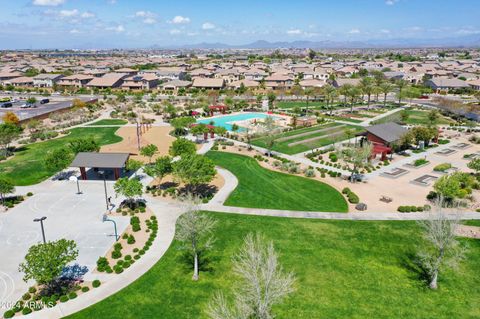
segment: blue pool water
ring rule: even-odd
[[[253,119],[263,119],[272,115],[268,115],[263,113],[242,113],[238,114],[221,116],[214,118],[210,118],[199,120],[196,122],[209,125],[213,120],[215,126],[220,126],[225,128],[229,131],[232,131],[232,122]],[[239,126],[239,132],[245,131],[245,129]]]

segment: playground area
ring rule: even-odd
[[[150,144],[155,144],[158,148],[158,153],[152,158],[154,159],[160,156],[167,155],[170,146],[175,139],[175,138],[168,134],[172,131],[172,127],[168,126],[149,126],[151,127],[146,127],[141,131],[140,138],[140,147]],[[122,141],[114,144],[106,145],[101,148],[101,152],[119,152],[132,154],[131,158],[144,161],[145,162],[149,160],[139,154],[137,132],[137,128],[134,126],[123,126],[115,133],[124,139]]]

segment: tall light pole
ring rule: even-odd
[[[137,139],[137,143],[138,149],[139,151],[141,147],[140,144],[140,129],[138,119],[136,121],[136,127]]]
[[[43,217],[34,219],[33,221],[36,222],[40,222],[41,226],[42,236],[44,245],[45,243],[46,245],[46,240],[45,235],[43,221],[48,218],[44,216]]]
[[[106,204],[106,208],[107,212],[109,210],[109,206],[107,190],[106,181],[106,172],[104,170],[100,170],[102,171],[99,171],[99,175],[100,174],[103,176],[104,186],[105,200]]]

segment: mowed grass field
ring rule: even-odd
[[[286,154],[295,154],[324,146],[346,139],[345,131],[348,129],[355,133],[361,132],[363,128],[359,126],[334,123],[329,123],[327,124],[314,126],[312,127],[299,129],[281,133],[275,136],[276,139],[281,139],[287,137],[292,137],[291,139],[285,140],[276,140],[272,150]],[[267,145],[263,136],[252,140],[252,144],[260,147],[267,148]],[[306,142],[293,145],[288,144],[304,141]],[[322,137],[311,141],[307,140],[318,137]],[[294,138],[295,135],[299,135],[298,138]],[[304,133],[312,132],[309,134],[304,134]],[[322,129],[331,128],[327,130]]]
[[[126,288],[106,299],[78,313],[68,317],[72,319],[117,318],[207,319],[205,310],[214,293],[221,291],[229,297],[231,287],[237,283],[237,278],[232,271],[232,257],[240,248],[247,233],[260,233],[273,242],[283,268],[294,273],[296,277],[295,291],[281,304],[274,307],[275,318],[337,319],[393,318],[400,319],[425,318],[429,319],[480,318],[480,289],[478,275],[480,267],[480,241],[462,239],[462,244],[468,245],[467,257],[460,265],[457,272],[445,271],[440,275],[438,291],[428,290],[413,259],[422,241],[419,227],[415,222],[389,221],[349,221],[294,219],[215,213],[207,213],[217,220],[214,235],[216,239],[212,249],[204,255],[199,281],[192,281],[192,267],[177,241],[173,243],[161,260],[145,274]]]
[[[409,115],[408,119],[406,120],[406,124],[420,124],[425,125],[430,123],[428,119],[428,115],[429,113],[428,111],[418,110],[407,110],[407,114]],[[440,115],[440,117],[438,121],[437,120],[437,124],[449,124],[454,122],[454,121],[442,115]]]
[[[408,118],[406,119],[405,124],[418,125],[426,125],[430,124],[428,117],[429,111],[422,110],[406,109],[407,115],[408,113]],[[401,123],[401,114],[402,110],[399,111],[381,119],[375,122],[379,124],[381,123],[394,122]],[[438,119],[436,124],[443,125],[447,125],[456,122],[451,119],[440,114],[440,118]]]
[[[82,127],[70,130],[70,134],[60,138],[52,139],[47,141],[30,144],[19,147],[14,156],[8,160],[0,162],[0,174],[11,180],[16,186],[24,186],[38,183],[53,175],[58,172],[47,169],[44,162],[46,154],[50,151],[66,146],[69,141],[78,138],[92,137],[102,145],[113,144],[121,141],[123,139],[115,134],[119,127],[108,127],[94,128]]]
[[[118,126],[124,125],[128,123],[128,121],[123,119],[102,119],[89,124],[86,126],[90,126],[107,125],[120,125]]]
[[[211,151],[207,153],[207,157],[213,160],[215,164],[228,170],[237,177],[239,184],[226,200],[225,205],[229,206],[306,211],[343,212],[348,212],[348,205],[342,194],[332,187],[319,181],[297,176],[289,175],[269,170],[261,167],[255,159],[246,156],[223,152]]]

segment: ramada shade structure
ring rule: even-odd
[[[108,153],[86,152],[81,152],[76,155],[73,161],[70,165],[70,167],[76,167],[80,168],[81,174],[81,178],[86,181],[87,177],[85,167],[94,168],[113,169],[115,179],[118,179],[120,176],[120,170],[124,168],[129,158],[130,154],[128,153]]]

